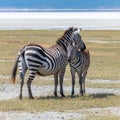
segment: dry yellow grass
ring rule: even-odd
[[[81,35],[86,44],[88,49],[89,49],[91,56],[91,64],[88,73],[87,78],[90,79],[101,79],[120,80],[120,31],[81,31]],[[78,111],[82,108],[106,107],[113,106],[120,106],[120,96],[118,96],[107,94],[99,94],[93,95],[95,94],[91,95],[87,95],[83,97],[76,96],[72,98],[68,96],[65,98],[56,98],[52,96],[44,97],[35,97],[35,100],[31,101],[24,97],[22,101],[19,101],[17,98],[15,99],[0,101],[0,111],[27,111],[31,112],[56,111],[60,111],[62,112],[70,110],[74,111]],[[0,31],[0,75],[3,76],[10,76],[11,72],[14,62],[13,60],[15,59],[20,48],[25,44],[29,42],[34,42],[42,45],[46,47],[52,46],[55,42],[57,38],[58,38],[62,35],[64,31],[38,31],[40,30],[34,31],[27,31],[23,30],[25,31]],[[119,88],[119,85],[116,86],[112,84],[98,84],[88,83],[88,86],[96,87],[105,88],[111,88],[112,86],[115,88]],[[53,84],[53,81],[45,80],[47,81],[39,81],[37,76],[36,79],[34,83],[32,84],[36,84],[40,86]],[[103,118],[111,120],[115,118],[117,119],[119,117],[110,116],[106,116],[108,117],[98,117],[98,120],[102,120]],[[65,77],[71,80],[71,76],[70,74],[69,67],[67,67]],[[0,83],[4,83],[8,80],[9,82],[9,77],[7,78],[0,78]],[[68,81],[64,84],[70,86],[72,82]],[[89,119],[94,120],[95,116],[88,116]]]
[[[120,67],[120,63],[119,65],[120,57],[119,53],[120,49],[120,39],[119,41],[120,35],[120,31],[81,31],[81,35],[86,44],[88,49],[89,49],[91,56],[91,64],[88,73],[87,78],[92,79],[114,79],[112,80],[120,79],[120,73],[119,75]],[[46,30],[38,30],[34,31],[30,30],[18,30],[14,31],[10,30],[12,31],[0,31],[0,60],[8,60],[4,62],[0,62],[1,69],[0,70],[1,75],[9,75],[11,74],[11,70],[14,63],[14,61],[20,48],[25,44],[29,42],[34,42],[38,44],[40,44],[45,47],[49,47],[53,45],[58,38],[62,35],[64,31],[50,30],[52,31]],[[68,69],[66,71],[66,77],[70,77],[69,66]],[[99,43],[102,42],[104,43]],[[6,68],[7,66],[7,70]]]

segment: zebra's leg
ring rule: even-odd
[[[54,84],[55,86],[54,91],[54,95],[57,96],[57,92],[58,80],[58,73],[54,74]]]
[[[74,94],[74,90],[75,82],[75,74],[76,72],[74,67],[70,66],[71,73],[72,79],[72,87],[71,96],[75,95]],[[78,72],[77,71],[77,73],[78,73]]]
[[[22,99],[22,91],[24,83],[24,79],[27,68],[26,64],[22,55],[19,60],[19,64],[20,78],[20,90],[19,99]]]
[[[29,99],[34,99],[33,95],[32,94],[31,87],[32,79],[28,79],[27,84],[28,89],[28,93]]]
[[[82,81],[82,83],[83,93],[85,93],[85,77],[81,77]]]
[[[35,78],[36,72],[30,71],[27,83],[28,93],[29,99],[34,99],[33,94],[32,96],[31,86],[32,80]]]
[[[20,92],[19,99],[22,99],[22,90],[24,83],[24,78],[22,73],[20,73]]]
[[[86,67],[85,65],[85,69],[83,71],[81,79],[82,79],[83,92],[84,94],[85,92],[85,81],[87,73],[88,68],[88,64]]]
[[[75,73],[74,69],[71,69],[72,81],[72,89],[71,96],[75,95],[74,94],[74,90],[75,82]]]
[[[75,82],[75,75],[72,75],[72,89],[71,96],[75,95],[74,94],[74,90]]]
[[[63,92],[63,80],[65,71],[66,70],[62,71],[59,73],[59,77],[60,87],[60,93],[62,97],[66,97],[65,96]]]
[[[83,92],[82,79],[81,74],[79,75],[79,79],[80,91],[80,95],[83,96]]]

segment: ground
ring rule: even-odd
[[[70,72],[68,66],[67,68],[64,80],[64,90],[66,97],[61,99],[60,93],[58,98],[54,97],[54,87],[53,76],[47,77],[41,77],[37,76],[32,84],[32,88],[33,94],[36,98],[33,100],[28,100],[28,94],[26,84],[26,80],[25,83],[23,93],[23,100],[18,100],[19,90],[19,71],[14,85],[9,82],[12,68],[16,57],[19,50],[22,46],[28,42],[33,42],[41,44],[43,46],[48,47],[54,44],[57,38],[58,38],[62,35],[64,31],[50,30],[52,31],[0,31],[0,91],[0,120],[28,120],[44,119],[50,120],[54,119],[55,120],[80,120],[78,119],[85,120],[119,120],[120,116],[120,73],[119,75],[120,67],[120,58],[119,54],[120,48],[120,31],[81,31],[81,35],[87,46],[87,49],[89,49],[91,56],[91,62],[90,67],[88,71],[86,82],[86,93],[83,97],[79,95],[79,88],[78,79],[76,76],[75,96],[71,98],[70,96],[71,90],[71,77]],[[58,92],[59,94],[59,87]]]

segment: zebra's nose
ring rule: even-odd
[[[68,58],[68,62],[71,62],[71,58]]]

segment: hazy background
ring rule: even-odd
[[[96,29],[94,30],[101,29],[112,29],[119,30],[120,28],[120,0],[116,0],[112,1],[108,0],[80,0],[68,0],[70,1],[64,0],[45,0],[47,1],[39,0],[2,0],[0,3],[0,28],[1,30],[12,29],[65,29],[72,26],[84,28],[82,29]]]

